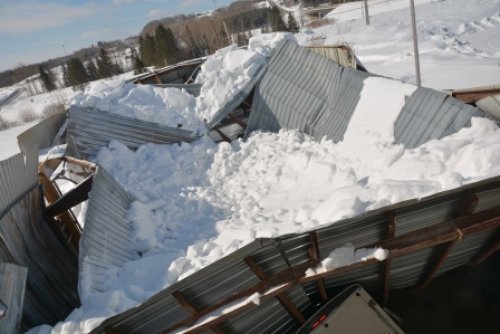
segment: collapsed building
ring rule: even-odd
[[[381,208],[307,232],[257,240],[167,288],[138,306],[104,321],[92,333],[153,333],[183,331],[193,333],[205,331],[251,333],[296,331],[317,310],[317,306],[330,300],[339,287],[358,282],[369,291],[380,292],[380,302],[386,302],[391,290],[411,286],[425,287],[437,276],[465,264],[482,262],[499,248],[500,228],[500,177],[495,177],[429,196]],[[104,168],[84,162],[93,158],[101,147],[116,139],[133,150],[146,143],[170,144],[196,141],[199,135],[181,127],[164,126],[102,111],[72,106],[64,129],[67,146],[65,157],[57,156],[55,165],[45,162],[39,169],[38,151],[51,146],[59,139],[64,117],[58,116],[43,122],[18,138],[22,153],[0,164],[3,191],[0,208],[1,262],[9,262],[29,269],[17,268],[15,276],[26,283],[25,293],[21,288],[12,304],[20,306],[9,330],[22,318],[22,329],[45,323],[53,324],[62,319],[78,304],[76,277],[80,276],[78,291],[101,291],[108,269],[121,266],[138,255],[130,249],[130,223],[125,215],[134,199]],[[271,60],[205,125],[213,141],[230,141],[258,130],[276,132],[283,128],[296,129],[319,140],[325,137],[335,142],[341,141],[360,97],[364,80],[374,75],[365,72],[348,47],[305,49],[287,41],[274,50]],[[432,139],[442,138],[470,125],[472,117],[495,118],[495,111],[487,113],[472,105],[464,104],[448,94],[425,88],[418,88],[406,102],[394,126],[395,141],[407,148],[416,147]],[[328,253],[350,242],[355,248],[382,247],[388,250],[388,256],[382,261],[374,259],[311,275],[306,274],[307,269],[315,267]],[[175,85],[195,95],[197,91],[190,78],[200,63],[195,61],[187,66],[175,66],[137,83]],[[64,161],[80,172],[80,185],[65,195],[46,195],[52,183],[47,169],[54,170]],[[81,241],[77,221],[69,209],[88,197],[91,190]],[[256,292],[261,295],[259,305],[246,300]],[[39,176],[47,201],[42,200]],[[497,110],[489,97],[490,110]],[[82,274],[91,279],[82,284]],[[169,77],[182,81],[169,82]]]

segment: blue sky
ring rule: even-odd
[[[232,0],[205,0],[102,0],[98,1],[72,0],[0,0],[0,71],[15,67],[21,64],[29,64],[60,56],[101,41],[126,38],[133,35],[137,35],[146,23],[154,19],[184,13],[202,12],[229,4]]]

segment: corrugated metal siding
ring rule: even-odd
[[[4,216],[0,218],[0,262],[11,262],[28,268],[28,277],[25,298],[22,326],[24,330],[42,324],[53,324],[65,318],[74,308],[79,306],[78,296],[76,291],[78,270],[77,258],[71,251],[60,234],[56,231],[57,227],[55,222],[42,219],[42,199],[40,191],[37,187],[17,201]]]
[[[148,143],[169,144],[184,142],[191,142],[197,138],[191,131],[184,130],[143,121],[94,109],[71,106],[69,114],[69,119],[67,137],[68,146],[67,151],[68,155],[87,160],[91,160],[97,153],[100,148],[107,145],[112,140],[118,140],[132,149],[136,149],[141,145]]]
[[[0,182],[1,186],[0,197],[0,218],[4,215],[14,203],[18,201],[21,197],[36,186],[38,181],[37,173],[38,161],[38,146],[33,146],[25,154],[21,153],[18,154],[0,162]]]
[[[374,75],[341,66],[312,51],[300,47],[289,42],[285,42],[275,52],[266,72],[256,90],[246,136],[256,130],[276,132],[282,128],[295,129],[310,135],[319,140],[325,137],[336,142],[341,141],[354,111],[358,103],[365,79]],[[419,88],[407,100],[395,124],[395,142],[413,148],[431,139],[440,138],[449,135],[470,124],[471,116],[485,116],[477,108],[467,105],[444,93],[425,88]]]
[[[67,114],[63,113],[62,114],[58,114],[46,119],[24,132],[18,136],[18,140],[19,146],[22,152],[28,152],[32,147],[37,146],[41,149],[49,147],[53,145],[53,141],[60,128],[63,124],[67,118]]]
[[[13,264],[0,262],[0,301],[7,306],[7,311],[4,317],[0,318],[0,333],[11,334],[18,333],[20,326],[22,316],[25,290],[27,275],[27,268]]]
[[[478,101],[477,102],[476,104],[484,111],[497,119],[500,119],[500,95],[495,95],[493,96],[489,96]]]
[[[126,218],[127,212],[133,199],[104,168],[99,167],[94,178],[92,190],[89,195],[89,200],[85,218],[85,226],[80,243],[79,262],[79,290],[81,298],[92,292],[102,290],[102,285],[105,281],[104,273],[108,269],[116,266],[120,267],[127,261],[138,258],[137,254],[130,250],[130,225]]]
[[[395,135],[396,143],[401,143],[410,148],[416,147],[431,139],[438,139],[449,135],[456,132],[462,128],[470,125],[471,116],[485,116],[478,109],[463,103],[448,95],[428,88],[418,88],[407,100],[395,124]]]
[[[211,306],[236,292],[255,285],[260,281],[246,265],[244,259],[249,255],[268,276],[306,261],[307,251],[311,245],[309,232],[272,239],[259,239],[226,257],[219,260],[164,290],[140,306],[107,320],[92,333],[101,333],[105,329],[120,333],[158,333],[190,316],[171,295],[176,291],[180,292],[194,305],[201,309]],[[464,198],[466,193],[474,189],[480,198],[486,198],[482,194],[488,194],[487,200],[492,203],[495,199],[497,208],[500,201],[500,178],[494,178],[441,193],[419,200],[411,200],[388,207],[376,210],[352,219],[341,221],[317,230],[318,244],[322,258],[326,257],[331,250],[351,242],[357,247],[369,246],[388,237],[388,220],[391,212],[401,219],[405,217],[409,225],[411,221],[421,227],[429,226],[425,221],[429,219],[434,223],[440,223],[454,215],[458,198]],[[238,333],[259,333],[288,332],[297,329],[297,322],[275,298],[263,302],[258,306],[219,325],[223,331]],[[412,253],[394,258],[391,267],[390,288],[400,288],[418,284],[429,271],[441,253],[442,245],[423,249]],[[381,289],[383,262],[378,262],[347,272],[335,273],[324,279],[325,285],[330,292],[348,284],[359,283],[369,290]],[[468,263],[472,258],[498,229],[490,229],[483,232],[465,236],[463,240],[456,243],[438,274]],[[286,294],[297,308],[307,317],[313,311],[319,294],[317,284],[312,282],[289,290]],[[172,312],[179,314],[177,318],[166,316]],[[433,209],[436,216],[432,216]]]
[[[363,81],[368,75],[362,72],[343,67],[320,55],[288,42],[283,44],[275,52],[268,65],[266,73],[257,87],[247,130],[247,134],[255,130],[260,130],[276,132],[282,127],[298,130],[309,134],[319,139],[326,135],[329,139],[337,141],[341,140],[351,116],[358,101]]]

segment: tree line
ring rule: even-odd
[[[144,66],[152,66],[163,67],[184,60],[206,56],[235,42],[240,46],[248,45],[248,31],[255,29],[261,29],[265,32],[280,31],[289,31],[295,33],[299,32],[299,25],[293,15],[289,13],[286,24],[277,8],[271,8],[257,9],[253,8],[244,12],[227,16],[193,17],[183,17],[183,21],[175,18],[167,18],[163,22],[157,21],[149,24],[144,28],[149,32],[142,34],[139,38],[139,53],[134,60],[134,68],[136,73],[142,73]],[[236,42],[232,37],[236,36]]]

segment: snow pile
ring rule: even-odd
[[[407,149],[394,143],[394,125],[406,98],[416,90],[414,86],[383,78],[370,78],[365,81],[360,100],[341,143],[326,140],[319,142],[297,131],[283,130],[277,134],[255,133],[245,142],[222,143],[217,145],[205,138],[191,144],[173,145],[145,145],[134,152],[118,142],[112,142],[98,154],[97,160],[136,198],[127,215],[132,223],[131,246],[140,256],[137,260],[126,263],[124,267],[109,270],[103,292],[83,296],[83,306],[72,313],[67,322],[54,327],[54,333],[85,332],[107,317],[142,302],[156,293],[260,237],[276,237],[283,234],[303,232],[375,209],[408,199],[421,197],[500,174],[500,130],[494,122],[483,118],[473,118],[471,126],[440,140],[432,140],[415,149]],[[334,253],[333,260],[324,262],[325,268],[351,263],[369,255],[345,248]]]
[[[219,50],[213,55],[202,65],[201,70],[196,79],[196,82],[202,84],[201,94],[197,99],[196,112],[201,119],[210,122],[217,112],[239,92],[243,89],[261,67],[266,63],[270,56],[272,49],[279,45],[279,43],[285,39],[295,41],[293,35],[289,33],[272,33],[252,37],[249,41],[248,50],[240,49],[235,45]]]
[[[185,91],[174,88],[163,88],[146,85],[135,85],[131,83],[125,83],[123,79],[119,79],[102,80],[94,82],[88,85],[85,90],[72,98],[68,105],[94,108],[105,111],[141,120],[147,122],[156,123],[176,127],[182,124],[182,128],[197,132],[203,128],[203,124],[199,120],[194,112],[194,108],[196,103],[194,97]]]
[[[176,127],[180,125],[185,129],[200,133],[204,131],[204,122],[210,122],[216,113],[246,86],[259,69],[266,63],[270,56],[271,51],[284,39],[294,40],[293,34],[285,33],[274,33],[251,37],[248,50],[240,49],[235,45],[219,50],[207,59],[197,77],[196,82],[202,84],[200,97],[195,97],[184,91],[176,88],[163,88],[146,85],[137,86],[131,83],[126,83],[121,79],[102,80],[91,83],[82,93],[78,94],[70,101],[69,105],[94,108],[149,122]]]
[[[372,259],[376,259],[379,261],[385,260],[388,254],[388,251],[382,248],[365,248],[355,249],[352,244],[348,244],[343,247],[337,248],[330,253],[316,268],[311,268],[306,271],[306,276],[312,276],[330,271],[342,267],[348,266],[359,262],[363,262]]]
[[[466,88],[499,84],[500,68],[498,59],[500,55],[500,0],[415,0],[416,17],[422,78],[422,85],[439,89]],[[342,4],[328,15],[335,20],[333,24],[306,30],[296,36],[300,44],[305,45],[321,43],[328,45],[347,43],[354,48],[356,55],[370,72],[406,81],[415,82],[414,62],[410,11],[408,0],[369,0],[370,25],[365,25],[363,1]]]

